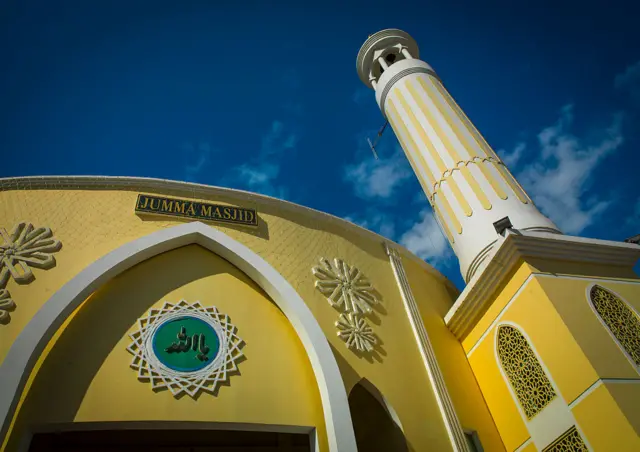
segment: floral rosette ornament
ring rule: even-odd
[[[338,330],[338,336],[343,339],[348,348],[367,353],[372,352],[377,341],[372,329],[368,324],[364,316],[373,313],[373,306],[380,302],[371,284],[364,274],[358,268],[349,265],[341,259],[334,259],[333,264],[321,257],[319,265],[312,268],[312,272],[316,278],[315,287],[326,297],[328,302],[335,308],[343,311],[335,323]]]

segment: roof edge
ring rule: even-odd
[[[81,176],[28,176],[0,178],[0,191],[51,189],[63,190],[69,189],[125,190],[136,191],[171,190],[177,192],[183,192],[187,195],[195,197],[199,194],[210,196],[221,195],[234,200],[242,201],[250,200],[257,203],[276,205],[292,211],[302,211],[329,221],[337,222],[352,228],[355,232],[378,240],[382,243],[390,243],[405,255],[418,263],[427,271],[449,284],[458,292],[454,284],[435,268],[408,250],[404,246],[351,222],[331,214],[292,202],[261,194],[242,190],[167,179],[144,177],[118,176],[97,176],[83,175]]]

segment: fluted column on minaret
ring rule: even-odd
[[[537,209],[527,194],[453,99],[431,66],[420,59],[417,44],[408,34],[400,30],[390,29],[371,35],[360,50],[357,59],[357,69],[362,82],[375,90],[377,102],[395,133],[434,211],[439,224],[459,259],[462,276],[467,282],[484,265],[499,237],[493,225],[497,221],[508,216],[515,229],[560,233],[557,227]]]

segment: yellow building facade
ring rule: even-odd
[[[543,216],[448,94],[429,65],[417,59],[417,46],[404,31],[386,30],[370,37],[358,56],[358,73],[375,91],[382,110],[399,139],[458,257],[468,286],[461,293],[437,271],[399,245],[341,219],[305,207],[253,193],[167,180],[108,177],[33,177],[0,179],[0,410],[2,451],[104,450],[461,451],[640,451],[640,278],[631,270],[640,256],[639,245],[565,236]]]

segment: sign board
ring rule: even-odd
[[[249,226],[258,226],[258,221],[257,212],[253,209],[244,208],[225,205],[219,205],[207,203],[197,202],[190,200],[168,198],[139,194],[137,200],[135,210],[136,213],[141,213],[174,216],[209,221],[239,224]]]

